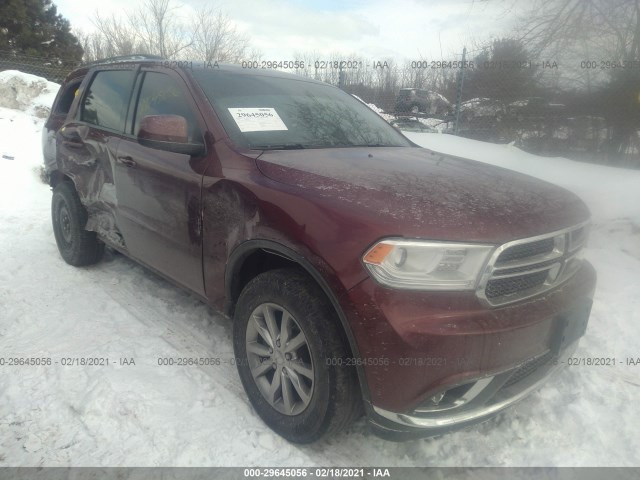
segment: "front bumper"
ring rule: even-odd
[[[485,421],[523,399],[544,385],[548,379],[562,367],[577,348],[577,339],[556,357],[550,359],[519,382],[506,386],[511,376],[522,367],[478,380],[474,383],[476,388],[468,402],[454,411],[430,412],[415,411],[408,414],[392,412],[373,406],[368,416],[369,423],[376,434],[389,440],[404,440],[438,435]],[[544,355],[538,358],[548,358]],[[538,359],[532,359],[533,363]]]
[[[563,285],[541,296],[498,308],[488,308],[480,304],[474,296],[446,293],[403,292],[379,286],[368,280],[350,291],[352,302],[365,306],[356,315],[357,319],[367,318],[351,324],[356,336],[367,382],[369,397],[365,403],[369,420],[377,434],[393,440],[436,435],[483,421],[527,396],[546,381],[563,363],[563,359],[572,354],[586,329],[596,280],[595,270],[586,261],[581,269]]]

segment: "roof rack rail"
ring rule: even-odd
[[[94,65],[120,62],[127,61],[153,60],[164,60],[165,58],[161,56],[148,54],[131,54],[133,55],[118,56],[101,59],[86,63],[85,65],[90,66]]]

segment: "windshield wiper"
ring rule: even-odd
[[[302,144],[280,144],[258,145],[252,145],[250,149],[269,150],[288,150],[305,149],[306,147]]]

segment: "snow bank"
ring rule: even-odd
[[[0,107],[0,163],[20,163],[21,167],[16,167],[16,174],[20,178],[25,171],[22,165],[28,165],[29,174],[36,177],[40,175],[40,168],[43,164],[42,157],[41,134],[44,120],[19,111]],[[1,186],[5,189],[16,189],[19,183],[14,181]],[[21,186],[29,188],[31,183],[27,183]]]
[[[60,87],[57,83],[51,82],[41,77],[14,70],[0,71],[0,107],[8,108],[21,111],[39,118],[47,118],[49,114],[51,106]]]
[[[380,108],[376,105],[372,103],[368,103],[358,96],[354,94],[351,94],[352,96],[369,107],[371,109],[374,111],[388,122],[392,121],[396,118],[395,115],[388,114],[384,112],[384,110]]]
[[[44,121],[48,116],[52,105],[60,85],[37,76],[14,70],[0,71],[0,161],[16,161],[29,166],[28,172],[30,176],[39,176],[42,163],[42,153],[41,134]],[[22,183],[15,182],[4,188],[13,188]],[[27,171],[16,166],[18,177],[20,172],[24,173]]]
[[[355,98],[366,105],[387,121],[389,123],[394,120],[401,117],[407,117],[415,119],[428,126],[435,129],[440,132],[444,130],[448,124],[444,123],[442,119],[432,118],[428,118],[418,117],[406,115],[398,115],[386,113],[383,109],[372,103],[368,103],[358,96],[354,94],[350,94]],[[442,97],[445,101],[444,97]]]

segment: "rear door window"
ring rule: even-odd
[[[134,72],[125,70],[114,70],[112,71],[101,71],[96,74],[83,100],[80,111],[80,120],[97,126],[121,132],[124,130],[126,111],[131,92]]]

